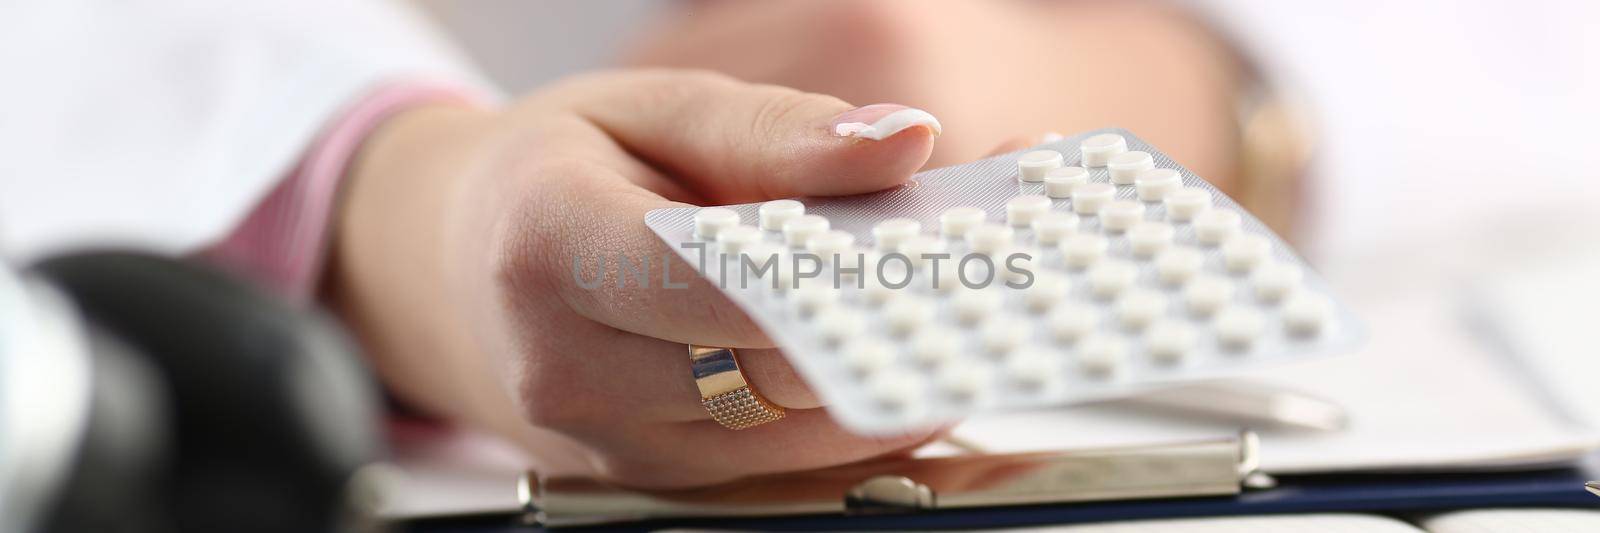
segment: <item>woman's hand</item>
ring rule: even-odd
[[[647,210],[691,204],[725,204],[795,196],[856,194],[903,183],[928,160],[937,131],[916,125],[879,141],[835,136],[830,126],[853,107],[835,98],[689,71],[646,70],[603,73],[571,78],[495,112],[443,106],[413,110],[390,120],[365,146],[352,172],[336,240],[330,293],[336,307],[357,330],[385,382],[403,399],[431,412],[495,430],[524,444],[544,471],[586,473],[637,486],[681,486],[717,482],[751,474],[821,467],[890,453],[923,442],[934,429],[886,439],[853,436],[834,423],[765,336],[732,304],[666,247],[643,223]],[[784,420],[738,432],[721,428],[704,411],[688,367],[687,343],[736,347],[753,388],[790,411]],[[616,260],[651,260],[652,285],[616,287]],[[574,259],[591,268],[603,257],[612,273],[598,289],[582,289],[573,275]],[[689,281],[688,289],[661,289],[659,272],[666,257],[672,281]],[[845,117],[866,122],[884,110],[874,108]]]

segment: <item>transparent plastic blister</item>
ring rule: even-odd
[[[1151,146],[1122,129],[1090,131],[1027,150],[918,174],[905,186],[869,195],[651,211],[645,223],[764,328],[842,424],[861,433],[887,433],[954,419],[973,413],[1067,404],[1129,394],[1150,386],[1230,376],[1260,366],[1353,349],[1363,336],[1358,321],[1293,250],[1234,201]]]

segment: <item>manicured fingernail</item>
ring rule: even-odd
[[[842,137],[854,137],[875,140],[885,139],[910,127],[919,126],[926,126],[936,135],[942,132],[942,128],[938,120],[926,111],[897,104],[874,104],[856,108],[838,115],[831,122],[830,130],[834,135]]]

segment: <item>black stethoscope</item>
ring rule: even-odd
[[[354,347],[325,316],[292,307],[206,267],[176,260],[129,252],[94,252],[55,257],[19,273],[0,268],[0,532],[102,531],[358,531],[372,526],[357,496],[371,492],[371,477],[361,473],[381,452],[376,390]]]

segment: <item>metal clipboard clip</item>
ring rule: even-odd
[[[684,490],[639,490],[619,487],[584,477],[543,477],[527,471],[518,482],[518,496],[526,523],[548,526],[569,526],[670,518],[743,517],[821,514],[911,513],[927,510],[1101,501],[1237,495],[1247,487],[1270,484],[1270,479],[1257,472],[1259,440],[1254,433],[1245,430],[1235,437],[1137,446],[1009,454],[986,454],[876,461],[801,472],[753,477],[722,485]]]

